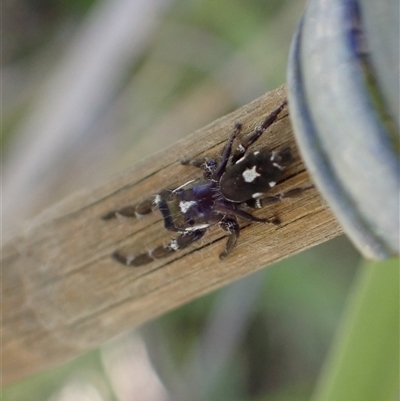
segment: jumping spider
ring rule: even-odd
[[[173,239],[166,245],[159,246],[153,250],[135,255],[131,254],[124,255],[118,250],[111,255],[114,259],[123,264],[135,266],[141,266],[180,250],[203,237],[209,227],[218,223],[222,229],[229,233],[225,249],[219,256],[222,260],[230,253],[237,241],[240,230],[237,217],[249,222],[261,222],[275,225],[280,223],[278,218],[269,219],[256,217],[244,210],[246,208],[261,208],[267,204],[289,196],[295,196],[304,189],[300,188],[294,189],[282,195],[264,197],[265,193],[279,181],[286,167],[294,161],[289,146],[279,151],[260,150],[245,154],[247,150],[257,140],[276,119],[287,103],[286,99],[282,104],[271,113],[254,132],[243,139],[231,156],[233,142],[242,129],[241,123],[237,123],[222,152],[220,161],[210,158],[182,160],[182,164],[203,168],[203,178],[190,181],[174,189],[165,189],[151,199],[146,200],[135,206],[127,206],[117,210],[113,210],[102,217],[106,221],[119,215],[129,217],[139,216],[149,214],[154,203],[163,215],[165,229],[178,233],[177,237]]]

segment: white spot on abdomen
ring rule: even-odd
[[[271,188],[275,186],[276,184],[277,183],[272,181],[268,183],[270,184],[269,185]]]
[[[274,162],[275,163],[272,163],[274,167],[278,168],[280,170],[284,170],[284,167],[280,165],[279,164]]]
[[[256,170],[256,166],[254,166],[250,169],[246,169],[242,174],[243,178],[244,178],[245,182],[252,182],[258,177],[261,175]]]

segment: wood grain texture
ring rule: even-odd
[[[144,160],[100,187],[77,195],[43,213],[27,226],[25,232],[4,247],[2,264],[3,284],[3,380],[4,384],[53,366],[77,355],[170,310],[277,261],[341,234],[342,230],[315,190],[306,191],[299,197],[286,200],[255,212],[256,216],[279,216],[283,224],[277,227],[261,224],[243,224],[238,245],[226,260],[220,261],[218,257],[227,239],[219,228],[211,229],[202,240],[182,251],[140,268],[124,267],[111,259],[110,255],[115,249],[138,250],[167,242],[173,235],[163,228],[162,219],[158,212],[139,220],[103,221],[100,217],[110,210],[142,201],[165,187],[176,187],[201,174],[195,167],[180,165],[179,161],[184,157],[219,154],[235,122],[242,121],[245,134],[255,128],[285,97],[285,87],[283,86],[201,129],[162,152]],[[277,149],[289,145],[293,148],[296,161],[286,172],[283,180],[270,193],[275,194],[297,187],[310,185],[310,181],[296,149],[286,108],[265,135],[253,146]]]

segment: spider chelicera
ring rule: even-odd
[[[188,182],[174,189],[164,189],[158,194],[134,206],[130,205],[108,213],[101,217],[106,221],[118,216],[139,217],[150,213],[155,205],[163,216],[165,229],[179,234],[167,244],[159,246],[152,250],[136,254],[124,254],[117,250],[111,256],[124,265],[141,266],[180,250],[203,237],[208,228],[218,223],[220,227],[228,233],[228,239],[224,250],[220,255],[220,259],[224,259],[233,249],[239,236],[240,229],[237,218],[250,222],[258,222],[276,225],[280,223],[278,218],[269,219],[255,217],[244,209],[261,208],[270,203],[278,201],[285,197],[294,196],[309,188],[297,188],[280,195],[264,197],[264,194],[278,182],[287,166],[294,161],[290,147],[286,147],[279,151],[271,151],[264,149],[246,153],[248,148],[275,122],[278,116],[287,104],[286,99],[282,104],[269,114],[259,127],[241,141],[232,155],[233,142],[242,129],[240,122],[236,124],[223,150],[219,161],[212,158],[192,159],[182,160],[182,164],[203,168],[203,177]]]

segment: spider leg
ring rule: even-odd
[[[150,263],[156,259],[164,258],[168,256],[172,253],[180,250],[186,247],[192,243],[198,240],[205,234],[206,230],[196,230],[182,233],[177,237],[173,239],[166,245],[161,245],[154,249],[154,250],[136,255],[132,254],[124,255],[119,251],[115,251],[112,255],[113,259],[125,265],[138,267]]]
[[[258,222],[271,224],[276,225],[280,224],[279,219],[275,218],[271,219],[263,218],[258,218],[247,212],[243,210],[235,208],[235,207],[225,203],[221,202],[215,202],[214,206],[215,210],[225,214],[233,215],[249,222]]]
[[[217,166],[217,163],[215,159],[205,157],[203,158],[193,158],[195,159],[186,158],[181,160],[181,164],[184,165],[191,165],[203,169],[203,174],[204,178],[209,179],[210,179],[214,172]]]
[[[288,198],[293,198],[299,196],[305,191],[315,188],[311,185],[306,187],[300,187],[292,189],[283,193],[271,196],[267,196],[259,199],[252,199],[246,202],[247,206],[254,208],[262,208],[268,205],[284,200]]]
[[[207,162],[207,158],[205,157],[203,158],[185,158],[181,160],[181,164],[184,165],[191,165],[199,168],[203,168],[203,165]]]
[[[243,139],[243,141],[239,144],[234,153],[232,157],[232,164],[236,163],[240,158],[242,158],[245,153],[250,146],[259,139],[269,126],[273,124],[276,120],[278,116],[283,109],[287,104],[287,99],[282,104],[269,114],[260,126],[256,128],[254,132]]]
[[[240,132],[242,128],[242,126],[240,123],[236,123],[234,129],[223,150],[221,157],[221,159],[215,170],[211,176],[210,179],[214,181],[219,181],[221,177],[225,171],[231,153],[233,142],[236,137]]]
[[[218,257],[222,260],[226,258],[232,250],[236,244],[239,237],[240,232],[240,228],[238,223],[235,217],[231,216],[225,216],[219,223],[220,227],[225,231],[229,233],[228,239],[226,244],[225,249]]]
[[[104,220],[109,220],[120,216],[132,218],[135,217],[140,217],[148,214],[152,212],[152,208],[154,203],[154,199],[147,199],[142,202],[136,205],[128,205],[116,210],[112,210],[100,217]]]
[[[170,247],[172,247],[174,251],[177,251],[184,248],[189,245],[203,237],[207,229],[199,229],[180,234],[177,238],[173,239],[170,243]]]
[[[150,253],[144,253],[137,255],[136,256],[132,254],[124,255],[119,251],[115,251],[111,256],[112,258],[122,264],[130,266],[134,266],[136,267],[145,265],[153,261],[154,259],[152,258]]]

